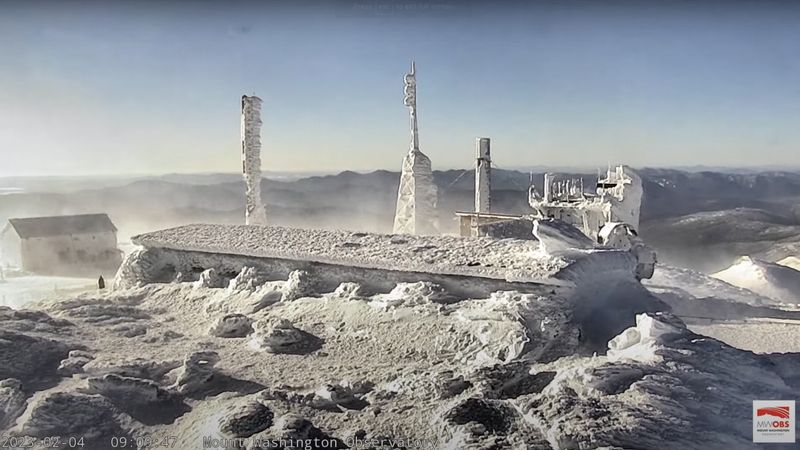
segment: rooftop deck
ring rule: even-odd
[[[527,240],[448,236],[385,235],[381,234],[255,226],[194,224],[134,236],[132,242],[144,247],[241,256],[313,262],[371,269],[479,277],[518,282],[553,282],[553,276],[573,262],[562,257],[553,257],[540,252],[538,242]]]

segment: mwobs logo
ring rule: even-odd
[[[753,442],[762,443],[795,443],[795,401],[783,400],[774,401],[760,400],[755,400],[753,403]]]
[[[757,415],[758,417],[766,415],[770,415],[775,417],[789,419],[790,417],[790,406],[777,406],[779,407],[757,408]]]

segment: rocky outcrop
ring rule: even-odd
[[[11,378],[0,381],[0,430],[4,429],[14,421],[24,410],[27,405],[26,403],[27,397],[22,390],[22,384],[19,380]]]
[[[371,383],[361,383],[353,385],[347,382],[329,383],[322,386],[314,392],[315,396],[314,403],[323,409],[328,409],[332,407],[337,409],[354,410],[362,410],[370,404],[364,399],[365,394],[369,393],[373,387]]]
[[[23,435],[41,438],[52,436],[72,436],[83,440],[83,445],[87,448],[101,448],[92,446],[91,442],[99,443],[112,436],[125,436],[126,432],[121,428],[119,411],[107,400],[103,396],[63,392],[53,392],[34,399],[25,414],[18,420],[19,426],[18,432]]]
[[[270,353],[283,354],[307,354],[317,350],[322,347],[322,340],[311,334],[297,328],[289,320],[280,320],[270,323],[258,323],[257,330],[251,341],[251,345],[254,349],[266,351]]]
[[[92,394],[99,394],[125,404],[145,404],[156,403],[168,400],[170,398],[170,394],[153,381],[139,378],[121,376],[114,374],[108,374],[101,377],[91,377],[86,380],[87,385],[86,392]]]
[[[94,360],[89,362],[83,366],[84,371],[88,373],[97,375],[114,374],[124,377],[140,378],[152,380],[158,382],[166,382],[170,372],[182,366],[182,362],[177,360],[167,361],[157,361],[140,358],[135,359],[111,361],[105,360]]]
[[[310,421],[298,415],[289,413],[282,416],[277,419],[274,426],[269,430],[269,434],[261,445],[252,450],[257,450],[275,448],[270,440],[282,440],[290,442],[295,442],[308,448],[313,450],[332,449],[343,449],[347,448],[344,442],[329,435],[318,428]]]
[[[21,333],[0,330],[0,379],[13,378],[23,381],[24,385],[33,384],[45,378],[56,376],[56,371],[61,361],[67,357],[70,349],[68,345],[58,341]]]
[[[65,376],[71,376],[75,374],[82,373],[84,370],[84,366],[94,359],[93,355],[87,352],[79,350],[71,350],[69,353],[67,358],[61,361],[57,370],[60,375]]]
[[[191,394],[199,392],[203,390],[213,378],[216,372],[214,367],[219,361],[219,356],[216,352],[210,351],[201,351],[190,354],[184,361],[182,366],[179,370],[176,381],[172,388],[181,394]]]
[[[231,438],[247,438],[265,430],[273,425],[274,414],[267,406],[260,402],[255,400],[250,400],[234,406],[225,411],[222,415],[219,422],[219,430],[223,436]]]
[[[209,330],[209,334],[213,336],[225,338],[238,338],[245,337],[253,331],[252,325],[253,320],[242,314],[228,314],[218,318]]]

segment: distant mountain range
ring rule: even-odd
[[[740,173],[665,169],[639,169],[644,185],[641,235],[656,246],[662,259],[676,264],[708,270],[718,270],[737,256],[751,253],[770,259],[797,256],[795,242],[800,240],[800,172],[770,171]],[[244,205],[244,184],[237,174],[173,174],[161,176],[145,177],[3,179],[0,186],[6,188],[0,198],[0,220],[15,217],[101,212],[108,213],[120,229],[121,238],[157,228],[194,222],[237,223],[242,221]],[[391,230],[399,181],[398,172],[380,171],[365,173],[346,171],[333,175],[316,175],[295,179],[287,175],[280,179],[266,178],[261,186],[271,220],[278,225],[387,232]],[[470,170],[435,171],[434,178],[439,188],[439,219],[444,232],[457,232],[454,211],[473,209],[474,173]],[[541,193],[543,173],[495,169],[493,173],[493,210],[507,213],[528,213],[527,191],[531,177]],[[596,180],[596,173],[574,173],[590,187]]]

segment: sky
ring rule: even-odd
[[[226,172],[241,171],[240,96],[255,94],[263,98],[262,167],[269,171],[398,170],[409,145],[408,110],[403,104],[403,77],[414,59],[417,67],[420,147],[432,160],[434,169],[465,168],[472,166],[476,136],[491,137],[494,164],[501,169],[537,165],[605,167],[609,163],[626,163],[637,167],[705,165],[797,167],[800,163],[800,1],[579,1],[487,2],[447,0],[368,0],[224,2],[29,1],[0,0],[0,176]]]

